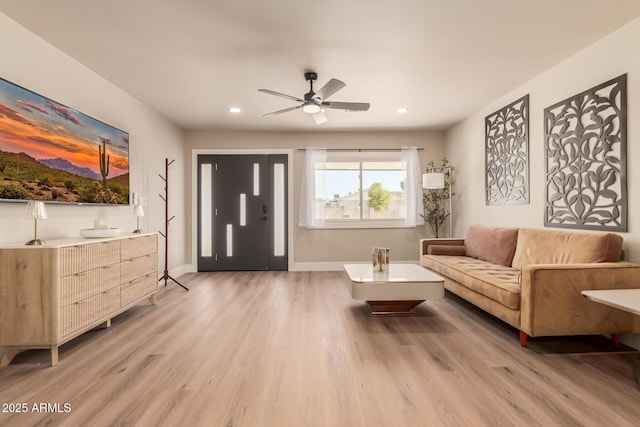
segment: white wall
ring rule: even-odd
[[[185,240],[186,230],[185,198],[182,190],[185,177],[183,150],[183,132],[136,99],[0,13],[0,77],[38,93],[130,133],[130,189],[147,198],[148,204],[142,226],[145,231],[156,231],[164,228],[164,206],[157,194],[163,191],[164,186],[157,174],[164,173],[164,158],[177,159],[171,170],[172,180],[169,190],[173,192],[170,210],[176,217],[171,226],[170,269],[176,269],[175,274],[182,270],[186,262]],[[47,204],[48,219],[39,223],[39,237],[45,240],[70,237],[79,237],[80,228],[92,228],[94,218],[102,218],[112,226],[120,228],[124,231],[134,231],[136,223],[130,206],[100,206],[57,205]],[[25,203],[0,203],[0,244],[25,242],[33,238],[33,223],[24,219]],[[164,270],[164,253],[161,254],[159,269]],[[0,346],[0,356],[4,350]]]
[[[372,246],[388,246],[391,250],[391,256],[394,261],[418,261],[418,239],[428,236],[425,227],[397,229],[366,229],[314,230],[298,227],[298,211],[300,184],[304,153],[296,149],[312,147],[337,148],[400,148],[404,146],[417,146],[425,149],[420,154],[423,170],[429,160],[434,160],[437,164],[444,155],[444,133],[433,131],[409,131],[405,132],[298,132],[294,133],[236,132],[192,132],[187,134],[185,150],[189,157],[193,149],[294,149],[293,163],[293,215],[290,219],[293,223],[293,265],[289,268],[312,269],[334,269],[346,262],[369,261]],[[188,203],[195,209],[194,201]]]
[[[629,212],[627,233],[623,233],[626,259],[640,263],[640,223],[634,220],[640,210],[640,169],[634,166],[640,163],[640,110],[637,106],[640,100],[640,58],[635,49],[640,39],[640,18],[630,23],[503,97],[486,106],[447,131],[447,156],[457,167],[458,184],[456,188],[458,195],[454,200],[456,211],[461,213],[456,224],[456,235],[464,236],[469,225],[475,223],[498,226],[512,226],[542,228],[544,208],[544,133],[543,111],[546,107],[627,72],[628,96],[628,128],[627,157]],[[529,205],[509,206],[485,206],[484,151],[484,118],[526,94],[530,94],[530,179],[531,201]],[[635,345],[640,346],[640,339],[634,337]]]
[[[177,159],[171,171],[173,181],[169,188],[173,190],[170,212],[176,215],[171,227],[170,268],[180,267],[185,264],[185,204],[183,186],[185,176],[183,150],[183,132],[144,104],[10,19],[0,12],[0,77],[38,93],[130,133],[130,189],[148,198],[148,206],[142,224],[145,231],[162,230],[164,222],[164,207],[158,193],[163,191],[163,183],[157,175],[164,172],[164,158]],[[125,232],[134,230],[136,223],[130,206],[88,206],[47,204],[48,219],[40,222],[38,228],[39,236],[45,240],[70,237],[79,237],[79,229],[92,227],[94,218],[102,218],[112,226],[121,228]],[[33,223],[23,219],[25,203],[0,203],[0,244],[28,241],[33,237]],[[163,254],[160,267],[164,268]]]

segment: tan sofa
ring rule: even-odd
[[[580,291],[591,289],[640,288],[640,264],[620,261],[622,237],[612,233],[586,233],[549,230],[491,227],[472,225],[465,239],[421,239],[420,244],[420,265],[445,276],[445,288],[520,330],[521,345],[527,347],[527,337],[568,335],[611,334],[616,338],[618,334],[640,332],[640,321],[638,316],[593,302],[583,297]]]

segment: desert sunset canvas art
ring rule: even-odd
[[[0,201],[12,201],[33,199],[54,202],[111,204],[129,204],[129,134],[125,132],[8,81],[0,78]]]

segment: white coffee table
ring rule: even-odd
[[[414,264],[389,264],[389,272],[374,272],[371,264],[345,264],[344,268],[352,282],[351,293],[353,299],[366,301],[371,309],[372,314],[404,314],[411,313],[411,309],[428,299],[439,299],[444,297],[444,278],[424,268]]]
[[[638,315],[640,315],[640,289],[613,289],[609,290],[585,290],[581,292],[583,296],[590,300]],[[634,376],[639,387],[640,385],[640,356],[636,360],[634,368]]]

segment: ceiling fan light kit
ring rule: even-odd
[[[261,92],[281,97],[301,103],[296,106],[264,114],[265,117],[276,115],[295,110],[301,109],[306,113],[311,115],[316,124],[322,124],[328,121],[324,113],[326,108],[333,109],[341,109],[347,111],[366,111],[370,108],[370,103],[344,102],[329,102],[325,100],[346,86],[344,82],[333,78],[322,87],[318,92],[314,92],[313,87],[314,80],[317,80],[317,73],[313,72],[307,72],[304,74],[305,80],[309,82],[310,88],[309,92],[304,95],[304,99],[266,89],[257,89]]]
[[[303,106],[303,112],[310,114],[314,114],[320,112],[321,110],[320,106],[318,104],[312,103],[308,103]]]

